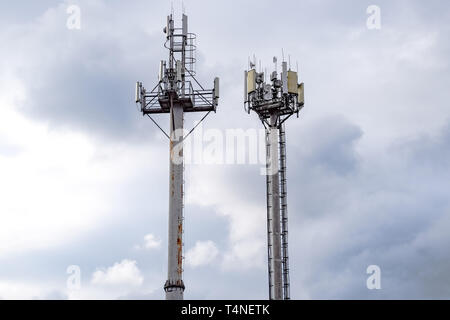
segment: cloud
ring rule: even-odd
[[[12,277],[8,278],[0,278],[0,300],[4,299],[11,300],[64,300],[68,298],[68,296],[65,292],[65,288],[61,288],[58,282],[53,279],[45,282],[29,277],[28,279],[24,277],[20,279]]]
[[[153,165],[146,159],[155,158],[152,154],[158,151],[152,148],[144,149],[102,143],[100,145],[85,133],[74,131],[54,132],[47,125],[34,122],[25,117],[4,98],[0,98],[0,137],[20,152],[12,153],[0,153],[0,174],[2,178],[0,189],[2,196],[0,208],[3,218],[0,227],[0,256],[25,251],[65,245],[91,231],[103,227],[98,222],[107,215],[111,223],[126,210],[133,210],[133,206],[128,203],[129,199],[123,192],[123,186],[129,183],[134,185],[132,194],[138,195],[143,171],[150,177]],[[123,147],[128,151],[116,153]]]
[[[162,241],[152,234],[148,234],[144,236],[144,243],[141,247],[141,245],[136,245],[135,248],[138,249],[150,249],[148,250],[155,249],[159,249],[161,246]]]
[[[137,262],[125,259],[104,270],[98,270],[93,273],[91,281],[92,284],[106,286],[124,286],[139,287],[143,282],[143,278],[140,271],[137,266]]]
[[[2,280],[0,283],[0,295],[1,299],[5,299],[14,300],[18,299],[21,300],[29,300],[38,298],[44,292],[48,292],[48,288],[46,288],[41,284],[32,283],[27,283],[16,281],[6,281]]]
[[[330,115],[313,122],[307,126],[309,132],[304,132],[305,136],[311,137],[312,133],[314,137],[303,141],[301,147],[295,140],[294,143],[301,148],[296,149],[304,154],[299,155],[295,150],[293,153],[294,158],[301,157],[303,161],[307,161],[309,167],[322,167],[327,170],[330,174],[344,175],[355,171],[359,161],[357,153],[355,149],[355,144],[362,138],[363,133],[360,127],[350,122],[344,116],[334,116]]]
[[[434,136],[418,136],[394,144],[375,158],[358,155],[358,164],[352,174],[331,175],[324,167],[314,167],[308,163],[303,163],[304,158],[296,154],[297,164],[290,167],[290,172],[296,172],[288,183],[290,198],[290,220],[291,264],[293,286],[309,289],[294,291],[296,295],[311,298],[382,299],[414,299],[446,297],[450,294],[449,285],[441,271],[448,266],[448,259],[441,252],[449,247],[449,238],[441,232],[447,227],[450,215],[449,191],[446,187],[450,173],[448,166],[443,166],[448,160],[448,124]],[[383,289],[379,291],[369,291],[365,286],[365,268],[373,263],[381,266]],[[353,144],[351,136],[346,143]],[[316,136],[311,131],[308,136]],[[350,153],[357,152],[349,148]]]
[[[144,237],[145,245],[144,243],[145,248],[150,249],[160,248],[162,240],[156,238],[153,234],[149,234]]]
[[[291,276],[293,298],[448,298],[448,263],[449,170],[449,51],[448,5],[438,1],[381,2],[382,30],[375,32],[365,30],[367,3],[320,1],[284,1],[286,17],[278,21],[278,27],[256,34],[244,24],[252,18],[270,16],[271,0],[243,2],[237,12],[234,3],[198,1],[188,4],[191,30],[198,33],[198,78],[206,87],[216,75],[221,77],[221,98],[218,112],[207,119],[205,128],[262,128],[258,118],[242,111],[242,72],[253,52],[267,66],[283,47],[299,63],[301,80],[306,83],[306,105],[299,120],[291,119],[287,122]],[[132,297],[163,298],[162,285],[166,277],[165,259],[160,250],[132,250],[134,243],[142,243],[142,235],[153,233],[156,243],[167,226],[167,144],[156,129],[137,112],[133,100],[133,84],[139,79],[149,86],[156,82],[158,61],[167,56],[161,31],[170,8],[166,3],[94,1],[80,0],[82,31],[69,31],[66,27],[66,3],[51,0],[37,4],[0,3],[0,39],[5,45],[0,54],[0,216],[0,262],[3,266],[0,277],[0,297],[57,297],[64,292],[66,266],[79,263],[86,275],[113,261],[135,261],[143,281],[140,286],[85,283],[81,292],[66,294],[70,298],[123,298]],[[210,264],[218,268],[187,268],[186,273],[186,297],[222,299],[236,296],[236,284],[240,284],[239,298],[267,298],[265,178],[259,174],[260,166],[186,166],[186,245],[195,249],[197,243],[212,241],[218,253]],[[381,265],[383,290],[369,292],[365,285],[368,264]],[[109,268],[97,270],[100,278],[106,281]],[[167,129],[168,119],[164,115],[158,119]],[[186,115],[186,125],[198,115]],[[43,282],[30,282],[30,277]]]
[[[16,50],[5,50],[2,57],[8,61],[4,70],[9,70],[21,80],[22,90],[28,94],[19,106],[23,113],[32,119],[49,124],[51,128],[82,130],[103,139],[121,139],[145,135],[150,136],[142,122],[134,102],[133,89],[136,81],[145,77],[140,66],[149,61],[156,60],[164,53],[164,49],[150,45],[163,39],[162,32],[142,27],[137,17],[127,22],[113,7],[107,6],[103,1],[79,3],[84,28],[78,32],[66,29],[67,4],[60,4],[46,10],[38,19],[31,19],[25,24],[8,26],[8,33],[2,33],[2,41],[17,42]],[[116,16],[115,31],[111,32],[111,22]],[[38,82],[32,74],[39,74]],[[109,19],[100,18],[107,15]],[[149,40],[142,42],[143,37]],[[91,26],[90,21],[96,21]]]
[[[192,168],[191,179],[187,187],[187,204],[206,206],[214,209],[221,216],[225,217],[229,223],[227,241],[222,267],[228,270],[262,267],[264,262],[265,216],[264,192],[265,182],[265,177],[259,175],[259,165],[250,169],[246,166],[221,167],[217,166],[204,166]],[[244,195],[253,193],[251,185],[255,185],[255,177],[258,178],[260,201],[249,201]],[[236,187],[232,182],[236,179],[243,179],[243,183]]]
[[[186,254],[186,265],[192,267],[196,267],[208,265],[214,262],[218,255],[219,251],[216,245],[213,241],[198,241],[193,248],[190,249]]]

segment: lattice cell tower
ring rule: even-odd
[[[256,72],[255,67],[256,63],[250,63],[250,70],[245,72],[245,84],[244,105],[247,112],[253,111],[257,113],[266,130],[266,146],[267,186],[267,228],[268,252],[269,298],[275,300],[290,299],[289,259],[288,252],[288,221],[286,175],[286,150],[285,123],[293,114],[299,115],[299,111],[304,107],[304,83],[298,84],[298,72],[291,71],[286,61],[282,62],[281,78],[278,77],[277,68],[277,59],[274,58],[275,69],[270,76],[271,82],[265,83],[265,72]]]
[[[151,91],[147,91],[139,81],[136,85],[136,103],[139,103],[144,116],[148,116],[164,133],[170,139],[169,184],[169,217],[168,240],[168,278],[164,286],[167,300],[182,300],[185,288],[183,280],[183,228],[184,166],[183,143],[186,138],[195,128],[185,135],[184,130],[184,112],[206,112],[202,122],[210,112],[215,112],[218,105],[219,93],[219,78],[214,79],[214,89],[208,90],[204,89],[195,77],[196,49],[196,35],[188,32],[188,17],[184,14],[182,15],[181,28],[176,28],[173,13],[167,17],[167,24],[164,30],[166,41],[164,45],[169,51],[169,61],[160,61],[159,70],[159,82]],[[153,118],[154,114],[170,114],[170,134],[165,133]]]

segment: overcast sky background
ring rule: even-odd
[[[211,88],[214,76],[221,77],[221,98],[218,113],[209,117],[202,129],[262,128],[255,114],[247,115],[242,108],[243,75],[249,56],[256,54],[265,66],[271,68],[274,54],[281,58],[281,48],[299,63],[300,77],[306,88],[306,104],[299,119],[291,119],[287,125],[291,276],[291,293],[293,299],[347,299],[450,298],[450,109],[449,105],[450,5],[447,1],[366,1],[356,0],[334,1],[201,1],[187,0],[183,2],[190,20],[190,31],[198,34],[198,79]],[[120,299],[163,299],[162,287],[166,279],[168,180],[168,141],[151,122],[140,115],[134,103],[134,84],[139,79],[149,88],[156,84],[158,61],[167,57],[162,30],[171,7],[170,1],[55,1],[1,1],[0,5],[0,298],[51,299],[81,298]],[[185,248],[187,252],[185,269],[186,299],[267,299],[265,179],[258,165],[187,165]],[[381,267],[381,290],[366,289],[366,267],[374,264]],[[81,290],[68,290],[66,268],[72,264],[81,267]],[[381,9],[381,30],[367,30],[367,6],[378,5]],[[68,6],[74,4],[81,8],[81,31],[66,28]],[[199,115],[188,115],[186,124],[188,128]],[[181,14],[181,1],[174,1],[175,13]],[[157,118],[167,128],[167,116]]]

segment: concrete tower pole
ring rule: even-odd
[[[277,300],[283,300],[282,260],[281,241],[280,198],[279,171],[279,155],[278,120],[278,114],[275,112],[270,115],[270,137],[269,141],[270,145],[270,164],[271,186],[270,194],[272,199],[271,202],[271,207],[269,212],[270,216],[269,218],[271,222],[270,226],[272,230],[270,230],[272,249],[272,257],[271,261],[272,265],[272,281],[271,281],[273,290],[272,295],[272,299]]]
[[[169,204],[169,218],[168,241],[168,279],[165,284],[166,300],[182,300],[185,287],[183,281],[183,187],[183,173],[184,169],[183,160],[183,127],[184,117],[182,104],[173,104],[173,98],[171,95],[170,100],[171,107],[170,114],[170,149]]]

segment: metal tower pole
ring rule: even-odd
[[[287,191],[286,168],[286,139],[284,123],[280,125],[279,132],[280,156],[280,181],[281,215],[281,227],[282,233],[281,237],[282,241],[282,255],[283,277],[283,295],[285,300],[290,300],[290,290],[289,267],[288,242],[288,221],[287,198]]]
[[[270,128],[266,128],[266,189],[267,211],[267,239],[268,261],[268,271],[269,293],[269,299],[272,300],[273,298],[273,280],[272,282],[273,273],[272,258],[273,260],[272,251],[272,221],[271,217],[272,203],[271,187],[272,179],[270,165],[271,161],[270,154]]]
[[[288,254],[288,224],[287,201],[286,166],[286,144],[284,126],[284,122],[302,109],[304,105],[304,83],[298,83],[298,72],[291,71],[286,61],[282,61],[282,69],[281,78],[278,77],[277,66],[277,58],[274,56],[275,71],[270,74],[270,84],[265,81],[267,75],[263,72],[256,72],[256,57],[253,62],[249,61],[250,70],[244,72],[244,110],[249,113],[253,111],[257,113],[266,130],[266,165],[267,175],[266,179],[267,189],[267,233],[268,255],[269,292],[269,298],[273,300],[290,299],[289,259]]]
[[[271,262],[273,291],[272,298],[275,300],[282,300],[283,298],[282,258],[281,245],[281,228],[280,207],[279,162],[278,118],[278,114],[275,112],[270,115],[270,140],[269,138],[270,147],[271,183],[270,187],[271,199],[270,217],[271,225],[271,229],[272,257]]]
[[[168,241],[168,279],[164,287],[167,300],[182,300],[185,287],[183,281],[183,189],[183,177],[184,173],[183,160],[183,119],[184,121],[183,106],[180,104],[173,104],[173,98],[171,95],[170,100],[171,107],[170,118],[170,160],[169,193],[169,218]]]

